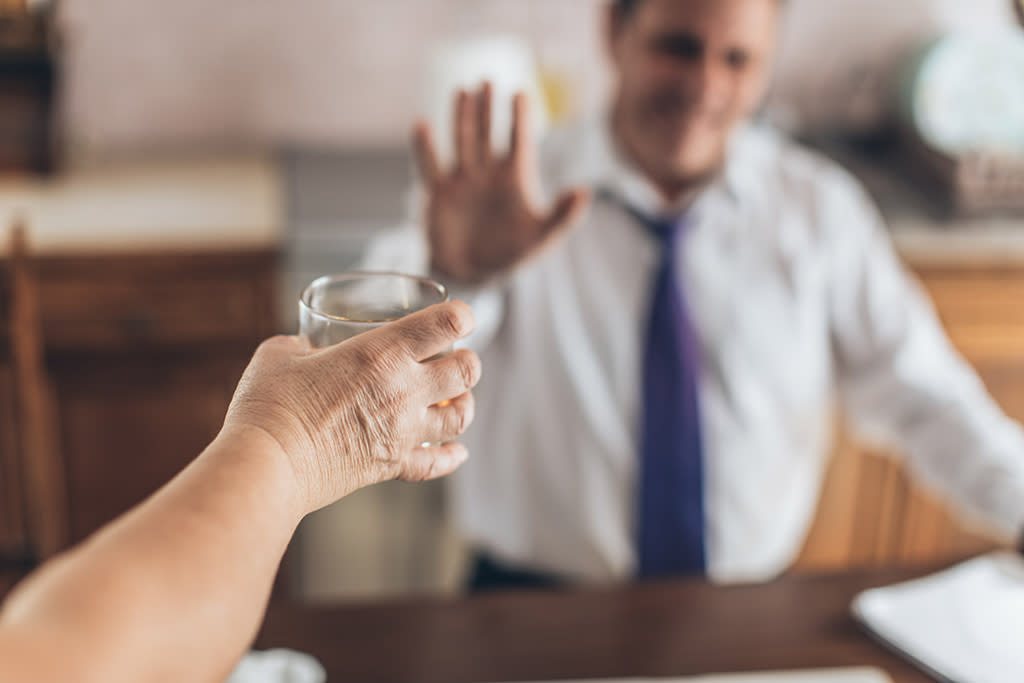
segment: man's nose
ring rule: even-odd
[[[706,111],[716,111],[722,108],[727,102],[730,96],[731,88],[731,80],[729,72],[725,66],[716,60],[705,57],[691,62],[684,78],[684,84],[689,100],[693,106]]]

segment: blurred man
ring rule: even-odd
[[[427,127],[416,129],[416,146],[426,193],[421,224],[378,241],[366,259],[373,266],[431,269],[470,295],[480,324],[473,341],[489,370],[478,392],[480,411],[466,441],[478,456],[454,481],[454,514],[460,529],[478,549],[475,587],[704,573],[719,581],[768,579],[789,566],[812,520],[830,447],[832,418],[838,406],[858,433],[898,446],[916,476],[951,497],[961,510],[1010,538],[1024,530],[1024,432],[1002,414],[947,341],[929,304],[895,257],[878,214],[857,183],[834,165],[748,122],[766,92],[782,0],[617,0],[609,6],[607,43],[616,78],[609,111],[545,139],[536,164],[522,98],[516,99],[509,154],[491,151],[489,89],[456,97],[454,166],[442,169]],[[540,210],[532,197],[536,185],[553,197],[551,208]]]

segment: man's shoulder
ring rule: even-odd
[[[839,164],[821,153],[795,141],[773,127],[766,125],[751,125],[738,132],[730,162],[755,172],[762,178],[772,175],[784,183],[801,187],[841,186],[851,189],[859,187],[859,181]]]
[[[752,125],[739,132],[733,141],[729,159],[729,174],[741,189],[741,194],[759,197],[767,203],[806,204],[810,208],[825,203],[870,203],[870,199],[857,178],[839,164],[823,154],[793,140],[772,127],[760,125]]]

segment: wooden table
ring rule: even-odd
[[[932,680],[874,642],[849,615],[849,602],[859,590],[921,575],[921,571],[893,570],[866,573],[783,578],[768,584],[724,587],[688,580],[599,589],[505,593],[449,600],[423,599],[359,606],[272,606],[256,647],[289,647],[314,654],[327,668],[329,683],[352,681],[504,681],[607,677],[691,675],[714,672],[869,665],[885,669],[896,683],[921,683]]]

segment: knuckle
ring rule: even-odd
[[[460,362],[458,366],[461,375],[463,387],[470,388],[477,384],[481,375],[481,364],[478,356],[474,352],[467,351],[461,355]]]
[[[413,457],[402,463],[396,478],[403,481],[416,483],[424,481],[428,478],[430,469],[433,463],[425,463],[419,458]]]
[[[467,395],[466,399],[456,403],[454,414],[454,433],[457,435],[463,435],[472,422],[475,410],[475,405],[471,395]]]
[[[387,346],[379,344],[376,339],[372,339],[366,338],[362,343],[353,345],[351,361],[358,369],[384,369],[388,365],[389,355]]]
[[[281,345],[285,344],[292,345],[296,339],[295,337],[283,334],[278,334],[270,337],[263,342],[262,342],[260,346],[266,346]]]
[[[355,367],[362,368],[372,364],[376,355],[370,343],[366,340],[360,340],[364,342],[342,346],[345,358],[345,362],[350,363]]]
[[[256,354],[265,355],[272,352],[276,349],[294,345],[295,339],[286,335],[276,335],[262,341],[257,347]]]
[[[385,423],[388,431],[398,426],[397,422],[409,408],[410,402],[409,386],[395,373],[385,373],[376,379],[373,391],[374,397],[372,403],[379,412],[378,419]]]
[[[443,307],[438,314],[438,324],[445,336],[459,338],[463,336],[463,332],[466,326],[460,311],[459,307],[450,304]]]
[[[439,462],[436,457],[431,459],[424,476],[424,480],[429,480],[434,478],[438,475],[439,471]]]

